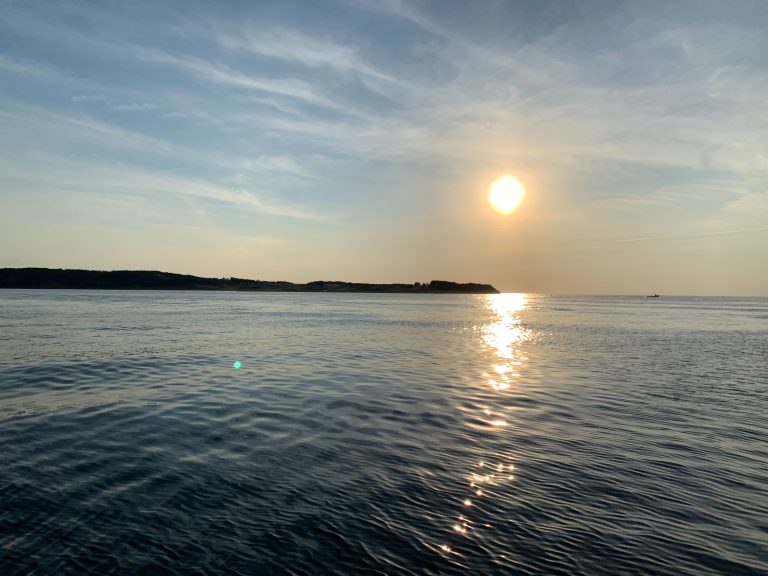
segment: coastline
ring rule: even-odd
[[[0,268],[0,289],[72,289],[95,290],[186,290],[209,291],[272,292],[305,292],[414,293],[499,294],[498,290],[490,284],[472,283],[460,283],[442,280],[433,280],[429,282],[399,283],[388,283],[384,284],[318,280],[305,283],[295,283],[284,281],[256,280],[230,277],[220,278],[210,278],[156,271],[103,271],[68,269],[30,268]]]

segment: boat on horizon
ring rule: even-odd
[[[658,294],[654,293],[655,294],[648,295],[645,297],[650,298],[659,298],[660,296]]]

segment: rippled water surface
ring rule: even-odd
[[[768,299],[411,295],[33,291],[5,290],[0,299],[0,575],[45,574],[768,574]]]

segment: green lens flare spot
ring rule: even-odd
[[[235,361],[233,364],[233,368],[236,369],[240,369],[242,365],[240,361]]]

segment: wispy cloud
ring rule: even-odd
[[[71,97],[71,101],[76,102],[102,102],[106,101],[107,97],[103,94],[80,94]]]
[[[136,111],[136,112],[157,110],[159,106],[155,104],[147,102],[136,102],[132,103],[126,103],[116,104],[113,106],[116,110],[127,111]]]
[[[164,195],[182,198],[189,197],[229,204],[240,207],[253,213],[304,220],[318,220],[320,216],[316,210],[310,211],[305,208],[267,200],[251,190],[229,188],[187,178],[117,165],[96,164],[58,157],[42,156],[34,162],[11,161],[0,161],[6,179],[14,184],[16,190],[34,190],[36,194],[46,193],[76,195],[88,194],[99,196],[114,194],[143,197],[158,200]],[[46,170],[39,170],[42,165]]]
[[[40,107],[23,104],[19,104],[0,111],[0,118],[23,129],[37,131],[54,130],[58,136],[73,144],[82,143],[94,145],[102,149],[113,149],[119,151],[131,150],[152,156],[162,156],[188,162],[195,162],[203,166],[207,165],[228,171],[243,171],[256,174],[285,173],[305,177],[309,176],[295,158],[289,156],[271,155],[234,155],[203,151],[170,141],[150,136],[140,132],[125,129],[93,118],[83,114],[66,114],[54,112]],[[139,110],[150,110],[142,106]]]
[[[270,26],[257,29],[253,27],[231,26],[224,28],[220,23],[209,28],[196,28],[190,29],[196,37],[213,41],[218,45],[228,50],[262,56],[281,61],[300,64],[305,66],[326,68],[340,72],[347,72],[388,82],[397,83],[397,79],[375,67],[361,57],[358,49],[330,40],[311,36],[295,30]]]
[[[649,242],[658,243],[678,243],[681,241],[686,241],[727,236],[745,235],[754,234],[762,234],[768,231],[768,226],[761,228],[756,228],[736,230],[724,230],[708,232],[703,232],[679,235],[654,236],[646,237],[619,239],[615,240],[616,243],[623,244],[645,243]]]
[[[134,47],[131,51],[143,61],[170,65],[191,73],[201,80],[207,82],[242,88],[294,98],[315,104],[333,106],[327,100],[316,94],[312,87],[305,82],[300,80],[287,78],[270,78],[251,75],[235,70],[224,64],[216,64],[201,58],[190,56],[178,56],[160,50]]]
[[[747,192],[740,195],[735,199],[727,204],[727,209],[729,212],[754,218],[768,219],[768,190],[761,192]]]
[[[34,76],[45,77],[58,76],[60,75],[49,67],[35,63],[12,58],[0,53],[0,70],[7,72]]]

